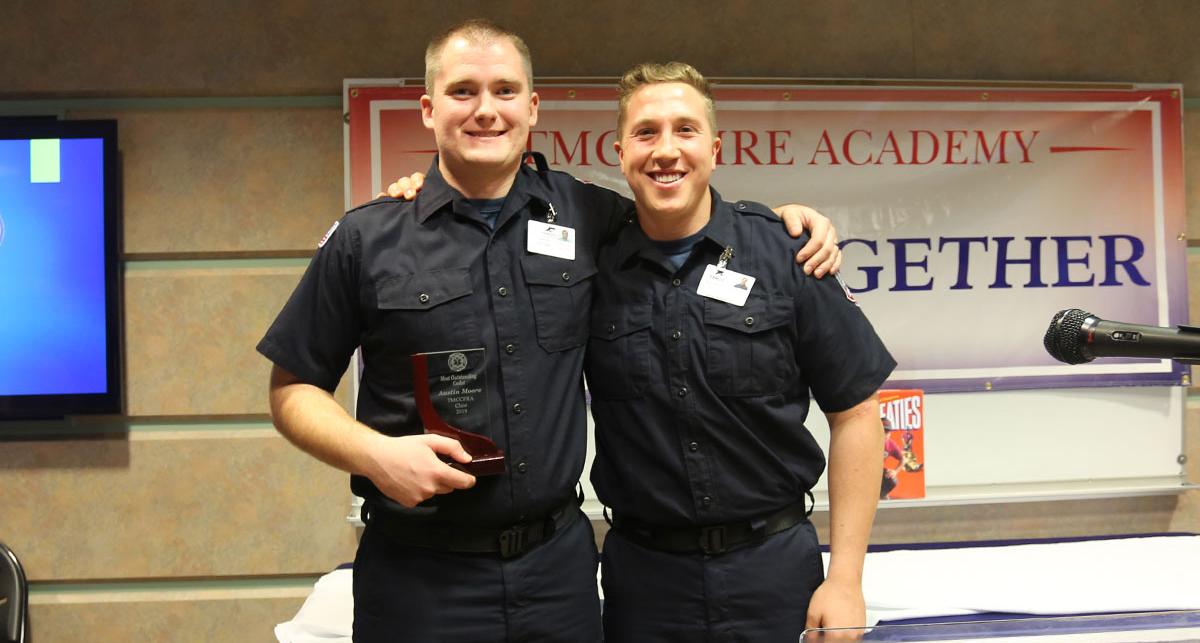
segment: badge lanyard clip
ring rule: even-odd
[[[532,253],[545,255],[573,261],[575,257],[575,232],[573,228],[556,224],[558,214],[553,205],[547,201],[546,219],[544,223],[531,218],[527,226],[527,250]]]
[[[696,291],[698,295],[737,306],[744,306],[756,280],[753,276],[741,273],[728,269],[728,264],[734,255],[734,249],[730,246],[726,246],[720,255],[716,265],[711,264],[707,265]]]
[[[719,257],[717,267],[718,271],[722,271],[726,269],[728,263],[734,255],[734,249],[730,246],[726,246]]]

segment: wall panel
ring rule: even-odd
[[[233,576],[323,573],[352,558],[357,536],[345,519],[349,500],[348,477],[297,451],[271,428],[231,425],[229,429],[133,431],[127,437],[10,442],[0,449],[0,504],[3,508],[3,540],[17,552],[31,581]]]
[[[342,110],[335,108],[253,109],[182,109],[108,112],[74,111],[71,118],[113,118],[118,119],[124,190],[125,254],[256,253],[287,251],[311,254],[320,236],[344,211],[342,195]]]
[[[991,0],[984,2],[956,2],[952,0],[912,0],[912,17],[916,56],[912,77],[1009,80],[1157,82],[1179,82],[1200,87],[1200,43],[1195,36],[1197,25],[1197,6],[1176,0],[1069,0],[1049,3],[1041,0]]]
[[[302,594],[272,598],[246,597],[235,592],[230,596],[214,598],[176,597],[161,594],[141,600],[111,600],[111,596],[97,596],[89,600],[59,603],[55,594],[35,596],[31,609],[30,641],[40,642],[125,641],[152,641],[156,643],[245,643],[251,641],[274,641],[273,624],[289,619],[303,602]]]
[[[455,21],[482,14],[519,28],[535,54],[538,74],[551,76],[616,75],[633,62],[664,58],[689,60],[711,76],[753,75],[766,76],[1100,81],[1107,80],[1198,83],[1196,7],[1182,0],[1102,1],[983,0],[966,3],[943,0],[861,0],[833,3],[781,3],[746,0],[701,6],[681,0],[654,3],[620,0],[585,9],[578,4],[529,0],[498,5],[472,0],[447,4],[372,1],[344,4],[304,0],[272,5],[227,3],[200,6],[150,2],[104,3],[80,12],[72,1],[14,2],[0,29],[0,58],[6,60],[0,92],[11,97],[40,95],[276,95],[337,93],[342,77],[421,76],[423,48],[430,34]],[[599,46],[577,48],[578,38],[564,36],[577,30]]]
[[[125,313],[128,396],[127,413],[131,416],[163,416],[268,414],[267,392],[270,362],[255,351],[256,345],[282,307],[303,272],[305,259],[281,265],[266,261],[266,267],[255,267],[255,262],[232,262],[134,263],[127,265],[125,285]],[[343,405],[349,405],[348,378],[344,378],[336,393]]]
[[[97,5],[82,13],[63,0],[20,2],[0,28],[0,58],[11,61],[9,78],[0,77],[0,92],[11,97],[68,93],[76,95],[275,95],[337,93],[342,77],[422,76],[424,47],[430,35],[455,21],[484,15],[519,29],[535,54],[538,74],[551,76],[616,75],[631,64],[648,59],[686,59],[713,76],[747,75],[861,77],[911,77],[912,58],[910,3],[873,0],[831,4],[767,3],[749,0],[700,6],[683,0],[650,3],[622,0],[587,7],[572,3],[524,0],[501,5],[473,0],[452,3],[384,2],[331,3],[306,0],[271,5],[231,3],[198,6],[142,2]],[[578,47],[578,32],[594,43],[622,43],[618,46]]]

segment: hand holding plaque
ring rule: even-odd
[[[473,431],[488,432],[490,421],[485,366],[485,348],[412,354],[414,391],[417,408],[426,432],[457,440],[472,457],[472,461],[464,464],[442,457],[449,465],[476,476],[496,475],[505,472],[505,455],[491,439]]]

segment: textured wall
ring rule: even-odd
[[[183,426],[102,439],[25,442],[0,450],[0,506],[4,506],[3,539],[18,551],[30,580],[92,580],[321,574],[346,560],[355,536],[346,523],[346,476],[308,457],[278,437],[273,429],[231,425],[200,429]]]
[[[71,118],[118,118],[124,178],[125,253],[132,255],[170,256],[218,252],[262,256],[281,252],[310,253],[321,235],[342,209],[342,124],[340,108],[284,109],[215,109],[211,108],[112,112],[74,111]]]
[[[274,433],[265,414],[267,364],[252,347],[291,290],[315,241],[342,209],[342,123],[335,99],[314,108],[312,97],[339,95],[343,78],[421,76],[423,46],[435,29],[482,12],[520,29],[533,51],[539,76],[611,77],[642,59],[685,59],[712,76],[760,77],[1175,82],[1200,88],[1200,4],[1183,0],[845,0],[838,2],[608,2],[604,13],[581,3],[539,1],[381,2],[68,2],[64,0],[9,0],[0,11],[0,112],[35,111],[119,119],[124,166],[127,412],[122,418],[0,427],[10,439],[0,442],[0,538],[18,551],[34,581],[33,640],[269,641],[272,625],[294,613],[314,576],[353,556],[355,531],[342,520],[348,506],[345,476],[304,456]],[[1025,537],[1200,529],[1200,494],[1182,496],[881,510],[873,538],[877,542]],[[1189,232],[1200,239],[1200,110],[1186,113]],[[1187,418],[1190,479],[1200,480],[1200,406],[1193,402]],[[1188,261],[1193,294],[1200,288],[1200,255]]]
[[[350,3],[303,0],[249,3],[227,0],[204,3],[156,2],[149,0],[84,4],[65,0],[7,1],[0,50],[0,91],[13,95],[195,96],[337,94],[342,78],[422,76],[424,48],[431,34],[463,18],[486,15],[518,29],[534,54],[538,76],[614,76],[633,63],[651,59],[686,59],[710,76],[752,76],[1174,82],[1195,86],[1200,79],[1197,9],[1190,0],[844,0],[832,2],[789,2],[742,0],[711,2],[612,0],[599,5],[539,0],[429,2],[372,0]]]

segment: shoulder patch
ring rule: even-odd
[[[840,272],[834,274],[835,277],[838,283],[841,287],[847,299],[858,307],[859,303],[847,285],[842,278]]]
[[[340,224],[340,220],[336,220],[332,225],[323,236],[322,236],[317,245],[318,249],[322,248],[332,236],[339,226]]]

